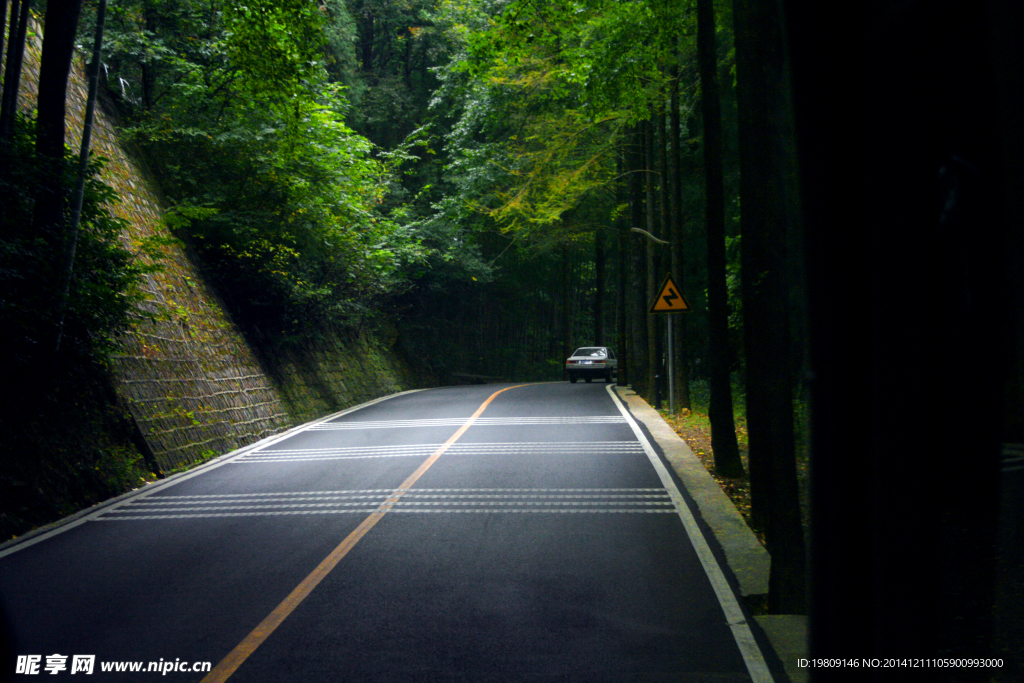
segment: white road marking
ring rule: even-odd
[[[332,495],[328,496],[313,494],[299,495],[288,498],[259,498],[251,496],[234,497],[226,500],[222,497],[191,497],[187,500],[177,498],[165,497],[126,507],[121,509],[135,509],[143,505],[149,507],[158,506],[185,506],[209,503],[233,504],[254,503],[266,500],[268,505],[280,501],[370,500],[385,500],[388,495]],[[613,494],[605,495],[583,494],[556,494],[552,495],[534,494],[509,494],[505,495],[493,494],[422,494],[410,492],[403,496],[403,500],[408,498],[457,499],[562,499],[580,500],[581,504],[587,504],[587,499],[598,499],[602,500],[615,499],[666,499],[669,494]]]
[[[59,520],[54,528],[16,543],[0,551],[0,559],[72,529],[87,522],[96,520],[102,516],[130,502],[147,497],[222,466],[233,462],[251,452],[260,450],[291,437],[298,433],[314,428],[319,424],[351,413],[393,398],[423,391],[423,389],[413,389],[377,398],[361,404],[347,408],[319,419],[294,427],[228,453],[188,471],[172,476],[129,493],[91,512],[84,511],[65,520]]]
[[[435,506],[475,506],[482,507],[503,505],[514,506],[577,506],[584,510],[588,506],[606,505],[611,506],[657,506],[671,504],[671,501],[608,501],[604,500],[588,501],[520,501],[516,500],[482,501],[410,501],[402,500],[394,503],[394,507]],[[353,502],[286,503],[282,504],[243,504],[210,506],[180,505],[175,507],[180,511],[222,511],[268,509],[342,508],[346,507],[365,506],[365,501]],[[156,507],[147,505],[129,508],[122,508],[112,514],[130,514],[136,511],[153,512],[165,511],[169,508]],[[383,503],[385,499],[380,499],[378,505]]]
[[[480,514],[515,513],[585,514],[676,514],[675,510],[670,508],[662,509],[516,509],[415,509],[397,507],[389,509],[389,513],[410,513],[414,514],[425,513],[455,514],[474,513]],[[131,521],[163,519],[207,518],[230,517],[251,517],[324,514],[373,513],[377,508],[344,509],[342,510],[302,510],[220,513],[182,514],[125,516],[102,516],[92,521]]]
[[[606,389],[637,437],[670,497],[715,592],[748,670],[753,683],[773,683],[773,678],[736,598],[710,547],[667,469],[640,428],[613,389],[614,385],[609,384]]]
[[[367,447],[349,447],[259,450],[250,452],[233,462],[239,464],[267,462],[361,459],[424,456],[439,448],[439,444],[417,444],[413,445]],[[589,442],[532,442],[510,443],[455,443],[445,453],[457,455],[481,455],[496,454],[509,455],[532,454],[600,454],[643,453],[643,447],[635,441],[611,441]]]
[[[398,512],[505,513],[528,512],[573,513],[627,513],[676,512],[669,493],[663,489],[410,489],[399,500],[392,502],[391,510]],[[129,504],[100,517],[98,521],[250,516],[267,516],[315,514],[337,514],[372,511],[385,501],[394,497],[394,490],[384,490],[325,492],[295,492],[284,494],[226,494],[162,496]]]
[[[419,495],[426,492],[437,493],[513,492],[524,492],[585,493],[601,494],[601,492],[661,492],[667,495],[664,489],[660,488],[464,488],[442,489],[417,488],[415,489],[400,489],[407,495]],[[204,499],[248,497],[306,496],[374,493],[393,494],[397,489],[382,489],[323,491],[244,493],[236,494],[195,494],[176,496],[163,496],[159,498],[187,499],[196,498]]]
[[[626,422],[621,416],[582,416],[548,417],[529,417],[479,418],[474,422],[474,426],[558,425],[595,424],[622,424]],[[439,418],[431,419],[376,421],[332,422],[321,423],[312,429],[316,430],[353,430],[458,426],[464,423],[466,418]]]

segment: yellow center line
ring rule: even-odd
[[[471,417],[443,444],[433,453],[368,517],[354,530],[238,645],[203,678],[201,683],[224,683],[237,669],[270,635],[335,567],[370,529],[386,514],[447,449],[462,436],[495,398],[502,392],[526,385],[516,385],[499,390],[486,399]]]

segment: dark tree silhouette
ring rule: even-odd
[[[709,414],[715,470],[724,477],[740,477],[743,473],[736,436],[732,402],[729,364],[728,309],[726,273],[726,259],[721,109],[717,73],[717,57],[713,0],[697,0],[698,56],[702,105],[704,174],[706,183],[705,204],[706,242],[707,250],[710,388]]]
[[[739,141],[742,251],[741,256],[750,477],[754,524],[764,529],[772,560],[769,590],[769,609],[776,613],[803,613],[806,608],[805,548],[800,513],[795,458],[793,387],[795,376],[790,310],[792,260],[798,257],[789,252],[790,237],[797,228],[795,169],[791,127],[786,124],[789,116],[784,39],[780,4],[774,1],[737,0],[734,6]]]

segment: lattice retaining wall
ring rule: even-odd
[[[265,370],[183,249],[170,246],[165,271],[148,277],[146,309],[159,315],[158,322],[142,324],[124,340],[110,361],[120,392],[163,471],[179,468],[255,441],[295,423],[411,386],[412,378],[399,362],[372,340],[338,342],[292,357],[271,360],[274,378]],[[155,184],[119,143],[112,123],[98,108],[91,150],[110,159],[103,179],[115,188],[122,201],[112,211],[131,225],[123,239],[135,247],[148,236],[165,231],[162,204]],[[73,150],[79,147],[87,93],[83,62],[76,58],[68,93],[67,139]],[[42,30],[36,25],[26,50],[20,105],[29,109],[35,106]]]

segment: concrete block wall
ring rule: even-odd
[[[272,361],[272,372],[280,389],[280,394],[289,414],[299,423],[385,395],[416,387],[417,381],[406,364],[376,339],[368,338],[326,341],[303,350],[302,354],[284,355]]]

